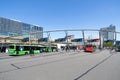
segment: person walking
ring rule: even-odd
[[[30,55],[33,56],[34,56],[34,51],[31,47],[30,49]]]
[[[6,48],[5,52],[8,53],[8,48]]]

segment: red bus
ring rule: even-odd
[[[85,48],[85,52],[94,52],[96,50],[96,46],[92,45],[86,45]]]

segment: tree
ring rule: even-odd
[[[114,43],[112,42],[104,42],[103,45],[105,47],[113,48],[114,47]]]

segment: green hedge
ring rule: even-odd
[[[114,43],[112,42],[104,42],[103,45],[105,47],[110,47],[110,48],[114,47]]]

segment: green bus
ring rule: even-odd
[[[13,45],[9,45],[8,52],[9,55],[25,55],[30,54],[30,49],[33,49],[34,53],[35,54],[39,54],[40,52],[41,47],[40,47],[37,45],[24,45],[12,44]]]
[[[57,47],[56,46],[52,46],[50,47],[46,46],[32,45],[22,45],[18,44],[20,45],[16,44],[11,44],[10,46],[9,44],[8,53],[10,55],[25,55],[30,54],[30,50],[31,48],[34,52],[34,54],[38,54],[44,52],[57,52]]]
[[[57,46],[49,46],[51,47],[47,46],[43,46],[43,48],[42,46],[40,50],[43,52],[57,52],[58,50],[57,51]]]

